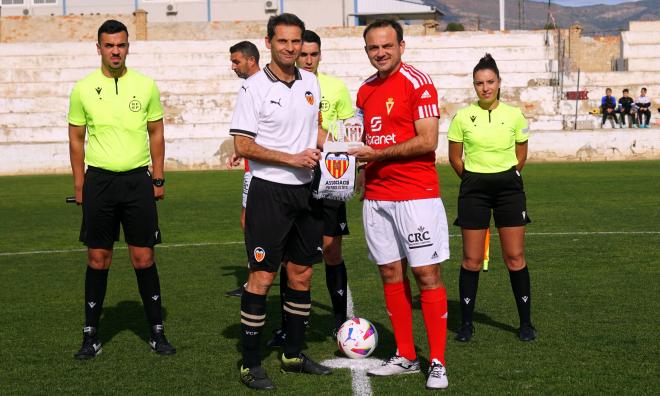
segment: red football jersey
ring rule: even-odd
[[[365,143],[375,149],[381,149],[407,141],[415,136],[414,122],[419,119],[430,117],[439,117],[437,92],[429,75],[403,62],[399,69],[385,79],[380,79],[376,73],[364,82],[358,91],[357,100],[358,112],[362,113],[364,125]],[[366,168],[365,198],[373,200],[398,201],[418,199],[435,198],[440,196],[438,177],[435,165],[435,151],[413,158],[394,161],[377,161],[369,163]]]

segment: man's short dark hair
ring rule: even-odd
[[[128,38],[128,31],[126,26],[121,22],[116,20],[112,20],[107,20],[99,27],[98,32],[97,38],[99,43],[101,43],[101,35],[104,33],[109,34],[113,34],[122,32],[126,32]]]
[[[249,41],[242,41],[237,43],[230,47],[230,55],[236,52],[240,52],[246,58],[250,57],[254,57],[256,63],[259,64],[260,55],[258,49],[255,44]]]
[[[271,16],[268,21],[267,28],[267,37],[271,40],[275,33],[275,27],[279,25],[296,26],[300,28],[303,33],[305,30],[305,25],[303,21],[295,15],[290,13],[282,13],[282,14]]]
[[[363,33],[363,38],[366,43],[366,36],[368,32],[372,29],[377,28],[392,27],[396,31],[397,37],[397,43],[403,41],[403,29],[401,25],[397,21],[393,19],[379,19],[375,20],[367,26]]]
[[[642,91],[647,91],[647,88],[646,87],[642,87],[641,90]]]
[[[625,88],[625,90],[624,88],[622,92],[625,93],[629,93],[629,89]]]
[[[319,36],[314,31],[310,30],[305,30],[302,37],[303,42],[312,43],[317,43],[319,47],[319,50],[321,47],[321,40]]]

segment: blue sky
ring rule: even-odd
[[[558,4],[564,6],[571,6],[576,7],[592,5],[597,4],[610,4],[608,5],[639,1],[637,0],[552,0],[552,4]],[[547,3],[547,0],[531,0],[534,1],[543,3]]]

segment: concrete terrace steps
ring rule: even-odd
[[[169,67],[134,67],[129,65],[132,69],[149,76],[155,80],[160,87],[164,82],[174,81],[207,82],[212,81],[230,85],[232,89],[238,80],[233,72],[225,68],[214,68],[203,66],[192,66],[186,68],[186,73],[182,73],[180,69]],[[80,68],[49,69],[45,68],[16,68],[0,73],[0,84],[72,84],[93,72],[96,68]],[[552,68],[544,61],[504,61],[499,63],[501,74],[508,86],[522,87],[529,85],[533,86],[547,84],[552,75]],[[436,84],[449,87],[471,86],[472,82],[471,69],[460,62],[449,62],[415,62],[414,66],[430,75]],[[332,75],[342,79],[350,89],[358,89],[362,82],[374,73],[374,69],[368,64],[361,65],[324,63],[319,70],[324,73]],[[3,89],[8,95],[15,96],[10,89]],[[516,71],[517,66],[525,71]],[[236,90],[241,86],[237,83]],[[16,92],[22,91],[17,88]]]
[[[612,85],[613,90],[615,86],[634,86],[642,84],[656,85],[660,85],[660,74],[657,69],[656,71],[639,71],[615,72],[581,73],[580,80],[580,85],[586,87],[590,86],[605,87]],[[564,75],[564,86],[571,86],[575,87],[577,83],[577,72]]]
[[[54,82],[25,83],[19,84],[3,80],[9,80],[0,73],[0,113],[7,112],[19,112],[23,109],[38,109],[42,111],[56,111],[68,108],[68,97],[75,80],[67,78],[67,82],[52,83]],[[229,95],[233,98],[240,87],[241,81],[235,78],[213,82],[209,79],[197,81],[188,79],[182,80],[169,80],[157,79],[162,98],[166,105],[171,105],[187,103],[214,102],[223,101],[224,96]],[[503,83],[503,91],[519,88],[548,87],[553,73],[502,73]],[[472,90],[472,79],[470,73],[459,75],[445,75],[435,74],[431,75],[438,91],[442,96],[448,89],[465,89]],[[347,85],[354,96],[360,85],[369,74],[357,77],[341,77]],[[217,84],[203,91],[213,91],[202,95],[196,91],[184,92],[181,88],[177,88],[178,83],[185,84],[193,89],[195,85],[202,85]],[[88,69],[68,69],[60,74],[89,73]],[[324,67],[321,71],[330,73]],[[28,74],[32,71],[23,71]],[[56,71],[54,76],[59,76]],[[157,70],[151,70],[157,74]]]
[[[18,87],[10,84],[0,84],[0,114],[32,112],[40,113],[57,112],[65,112],[68,108],[68,94],[73,83],[67,85],[59,84],[36,83],[34,84],[22,84]],[[214,107],[233,106],[240,81],[236,82],[235,90],[224,85],[218,85],[175,81],[161,84],[161,98],[165,107],[179,107],[183,106],[200,107]],[[467,84],[453,88],[442,84],[443,79],[435,79],[442,106],[445,102],[459,103],[468,102],[475,97],[472,87]],[[538,100],[537,94],[550,100],[556,88],[545,85],[533,87],[522,86],[518,87],[504,86],[502,92],[503,98],[509,98],[520,95],[524,101],[533,101]],[[357,91],[353,90],[349,92],[354,96]],[[220,90],[220,86],[227,89]]]
[[[235,93],[207,95],[203,94],[182,96],[176,95],[163,96],[162,100],[165,110],[165,119],[168,124],[188,125],[221,122],[230,122],[233,112],[235,100]],[[0,105],[19,103],[15,108],[0,107],[0,125],[11,129],[26,128],[43,128],[66,124],[66,115],[68,107],[68,98],[62,97],[55,99],[46,97],[41,99],[23,99],[16,101],[0,99]],[[537,120],[548,116],[555,117],[574,116],[577,103],[573,100],[561,100],[558,105],[552,95],[555,87],[537,87],[535,93],[531,93],[529,88],[519,90],[509,89],[502,91],[502,101],[519,106],[530,120]],[[442,118],[450,118],[459,109],[476,100],[476,96],[471,88],[439,91],[439,101]],[[599,105],[600,98],[596,97],[588,100],[577,101],[578,114],[587,114]],[[40,110],[35,109],[43,105]]]
[[[635,45],[658,44],[658,34],[660,34],[660,29],[653,31],[646,31],[642,32],[638,31],[625,31],[621,32],[622,41],[624,44],[624,49],[627,44],[633,46]]]
[[[660,70],[660,57],[653,58],[644,58],[628,59],[628,71],[642,71],[655,72],[657,75]]]
[[[404,37],[408,48],[449,49],[482,47],[487,48],[500,48],[545,47],[545,31],[532,32],[528,31],[486,32],[462,32],[456,33],[448,32],[424,36],[410,36]],[[187,40],[165,41],[131,41],[130,51],[135,54],[153,51],[171,53],[202,52],[218,52],[227,53],[230,46],[241,40],[250,40],[261,50],[266,48],[262,37],[245,37],[241,39],[225,40]],[[3,43],[0,55],[46,55],[56,53],[61,53],[65,50],[74,55],[95,52],[95,42],[65,42],[57,43],[53,42],[35,43]],[[338,50],[342,51],[348,48],[361,49],[364,45],[363,37],[357,36],[350,37],[332,37],[323,39],[323,50]],[[550,47],[554,46],[554,39],[552,34],[550,40]],[[506,40],[502,39],[501,34],[506,35]]]
[[[63,142],[68,140],[68,131],[66,122],[38,128],[24,126],[15,128],[12,128],[13,133],[11,135],[3,134],[3,127],[0,125],[0,145],[21,143],[28,144],[42,144]],[[182,139],[200,139],[217,138],[228,133],[230,125],[230,121],[224,122],[219,122],[214,122],[189,124],[168,124],[165,129],[165,137],[167,142],[172,142]]]
[[[136,68],[163,67],[167,65],[176,65],[177,73],[193,75],[187,69],[191,67],[205,67],[230,70],[227,53],[201,53],[191,52],[177,55],[155,52],[153,53],[130,54],[127,61],[127,66]],[[68,55],[0,56],[0,71],[10,71],[16,69],[57,69],[94,68],[100,65],[99,56],[92,53],[72,57]],[[441,54],[429,49],[409,50],[404,56],[404,60],[410,59],[413,64],[421,62],[428,63],[435,63],[454,64],[452,70],[465,71],[470,71],[485,52],[480,50],[458,51],[451,53]],[[502,70],[534,71],[542,71],[547,68],[547,64],[553,64],[556,71],[556,60],[541,57],[529,56],[517,57],[515,53],[497,55],[493,54]],[[362,50],[352,50],[329,52],[324,50],[323,57],[323,64],[354,65],[363,65],[368,68],[370,63]],[[260,63],[264,66],[269,60],[269,56],[264,56]],[[511,65],[519,64],[519,69],[514,69]]]
[[[10,113],[44,113],[66,111],[69,105],[68,94],[72,90],[74,82],[62,84],[43,83],[17,84],[0,83],[0,115]],[[164,81],[159,84],[163,104],[166,108],[186,106],[197,107],[218,107],[229,106],[233,107],[236,93],[240,86],[240,80],[233,81],[208,82],[200,81]],[[434,79],[441,105],[445,103],[461,103],[468,102],[475,97],[474,89],[466,79],[453,81],[465,84],[448,84],[452,80],[440,78]],[[527,86],[522,84],[516,87],[508,85],[502,86],[502,98],[519,98],[523,101],[553,100],[557,88],[547,85]],[[357,88],[348,90],[354,100],[358,89]],[[360,86],[355,83],[354,87]]]
[[[66,139],[66,134],[54,134],[52,130],[66,129],[66,110],[55,112],[15,113],[6,113],[0,114],[0,130],[6,129],[12,133],[0,134],[0,142],[49,141],[56,139]],[[183,138],[188,137],[192,138],[199,137],[196,133],[198,126],[221,124],[228,126],[224,129],[214,128],[217,136],[226,136],[233,112],[233,106],[206,107],[186,106],[184,107],[169,107],[165,116],[168,131],[167,138],[173,138],[170,127],[178,127],[183,131],[189,128],[187,134],[179,137]],[[575,112],[574,104],[567,100],[561,103],[557,112],[552,112],[556,107],[555,101],[531,102],[518,103],[504,98],[504,102],[521,107],[530,123],[530,129],[536,131],[562,129],[564,119],[573,119]],[[452,104],[448,107],[441,105],[441,130],[445,130],[452,117],[458,109],[469,104],[469,102],[458,104]],[[589,116],[590,106],[579,106],[578,111],[579,116]],[[477,99],[472,96],[471,100]]]

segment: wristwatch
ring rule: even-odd
[[[160,187],[164,186],[165,183],[165,179],[159,178],[154,178],[156,179],[152,179],[153,185],[157,187]]]

